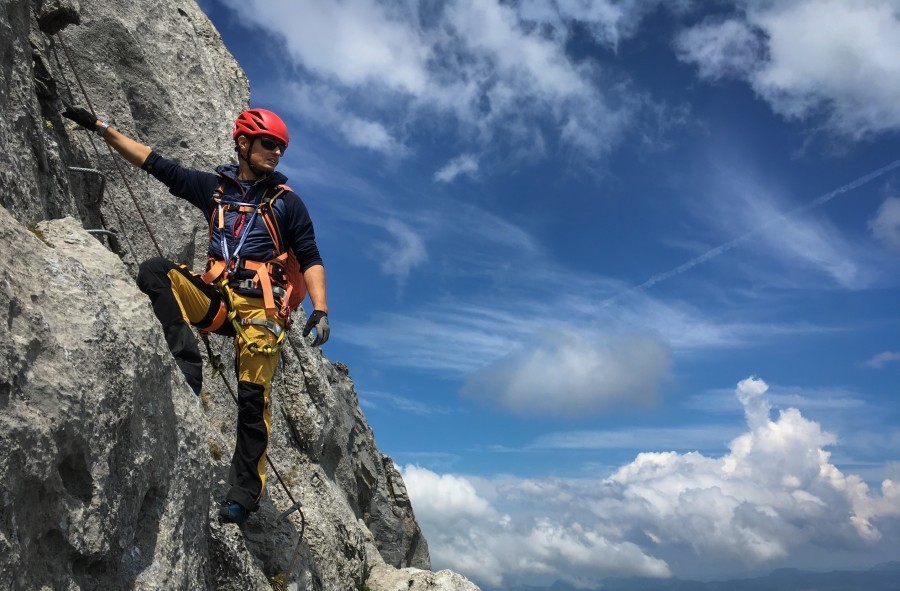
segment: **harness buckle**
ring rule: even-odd
[[[284,332],[284,328],[276,322],[270,320],[266,320],[250,318],[239,318],[239,323],[243,326],[249,326],[251,325],[262,326],[274,334],[277,338]]]

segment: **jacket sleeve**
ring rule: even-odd
[[[317,264],[322,266],[323,262],[317,247],[313,225],[307,209],[300,197],[291,191],[285,198],[285,218],[282,230],[285,236],[285,241],[292,249],[299,262],[300,268],[304,271]]]
[[[183,167],[176,161],[165,158],[153,150],[142,166],[144,170],[166,185],[172,195],[185,199],[202,210],[207,217],[212,214],[213,206],[212,195],[218,184],[218,178],[215,174]]]

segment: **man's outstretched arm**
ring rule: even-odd
[[[88,130],[99,134],[108,144],[132,164],[138,167],[142,166],[151,152],[151,148],[134,140],[103,123],[87,110],[83,108],[66,105],[66,110],[61,114]]]

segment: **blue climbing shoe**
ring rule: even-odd
[[[234,523],[241,527],[246,522],[249,516],[249,511],[241,505],[233,501],[225,501],[223,507],[218,511],[219,521],[225,523]]]

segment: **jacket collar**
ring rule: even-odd
[[[275,186],[287,183],[287,177],[277,170],[263,178],[258,180],[254,183],[268,186]],[[224,164],[217,167],[216,172],[219,176],[225,178],[238,182],[238,173],[239,169],[238,164]]]

